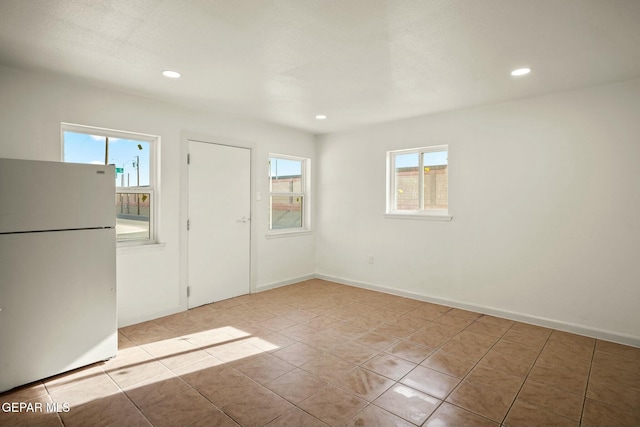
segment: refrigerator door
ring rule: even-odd
[[[115,229],[87,230],[14,234],[0,234],[0,392],[22,385],[115,356],[117,351],[116,284],[115,255]]]
[[[74,229],[105,227],[115,227],[115,170],[113,166],[7,159],[0,159],[0,233]]]

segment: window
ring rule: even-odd
[[[308,168],[309,170],[308,159],[279,155],[271,155],[269,159],[269,191],[270,195],[269,206],[269,230],[276,231],[300,231],[309,229]]]
[[[155,163],[158,138],[154,136],[67,124],[62,124],[63,162],[102,164],[111,164],[115,166],[116,174],[116,192],[115,196],[116,212],[116,235],[118,243],[148,243],[156,241],[156,233],[154,228],[156,212],[156,190]]]
[[[451,219],[448,215],[448,146],[443,145],[439,146],[426,147],[407,150],[391,151],[387,153],[388,168],[387,191],[387,216],[397,215],[402,216],[427,217],[435,219]]]

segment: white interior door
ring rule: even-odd
[[[188,284],[189,288],[188,307],[193,307],[250,293],[250,149],[193,141],[189,141],[188,206],[189,229],[188,234]]]

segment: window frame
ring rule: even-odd
[[[268,211],[267,238],[307,234],[311,232],[311,217],[310,212],[311,200],[310,195],[311,191],[310,176],[310,158],[273,153],[269,153],[267,164],[268,172]],[[301,161],[301,192],[276,192],[272,191],[271,171],[271,162],[273,158],[285,160]],[[273,196],[298,197],[302,197],[301,208],[301,227],[295,227],[272,229],[272,214],[271,201]]]
[[[159,195],[158,154],[160,146],[160,137],[155,135],[110,129],[62,122],[61,125],[61,161],[64,162],[65,154],[65,146],[64,133],[69,132],[127,140],[141,141],[149,143],[149,187],[133,186],[123,186],[115,188],[116,196],[118,193],[133,194],[149,194],[149,238],[140,239],[120,240],[116,239],[117,247],[142,246],[159,244],[158,235],[158,229],[159,205],[158,201]]]
[[[447,193],[447,209],[424,209],[424,153],[447,151],[447,181],[449,176],[450,168],[448,159],[449,157],[449,147],[447,143],[442,145],[429,146],[407,149],[395,150],[387,151],[386,156],[387,169],[386,182],[386,204],[385,217],[392,219],[414,219],[429,220],[450,221],[452,217],[449,212],[449,199]],[[396,208],[397,204],[396,183],[396,156],[407,154],[418,154],[419,162],[418,166],[419,174],[419,204],[420,208],[413,210],[400,210]]]

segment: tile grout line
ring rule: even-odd
[[[165,365],[153,355],[143,348],[142,345],[137,343],[123,333],[123,335],[133,343],[138,348],[145,352],[155,361],[159,363],[167,369],[174,375],[186,384],[189,388],[177,394],[165,398],[153,403],[151,406],[161,403],[192,390],[197,393],[212,404],[215,408],[219,410],[227,416],[235,421],[232,417],[200,393],[200,391],[184,380],[170,368]],[[151,426],[155,425],[146,416],[142,408],[138,406],[120,386],[113,380],[109,374],[105,370],[105,373],[116,385],[138,410],[143,417],[148,421]],[[198,360],[193,362],[183,366],[187,366],[198,363]],[[181,339],[185,338],[185,335],[179,335],[180,340]],[[206,352],[201,347],[193,345],[195,347]],[[156,377],[160,376],[164,374],[159,374]],[[140,383],[147,380],[143,380],[138,383]],[[156,324],[158,323],[154,322],[152,323]],[[211,355],[212,357],[216,356]]]
[[[550,338],[553,333],[553,329],[550,329],[549,335],[546,339],[544,344],[539,351],[536,357],[527,373],[522,384],[517,391],[515,396],[503,418],[502,422],[499,424],[503,425],[508,415],[516,401],[520,393],[524,387],[529,376],[541,354],[544,349],[548,343]]]
[[[594,338],[594,341],[589,368],[589,371],[587,377],[587,382],[586,387],[584,393],[582,405],[581,409],[580,414],[579,426],[582,426],[584,412],[586,405],[587,395],[589,388],[589,383],[591,379],[591,372],[593,368],[593,363],[595,358],[595,354],[598,340]]]
[[[317,390],[317,391],[306,397],[301,401],[297,403],[291,402],[294,407],[308,415],[324,423],[324,421],[320,420],[312,414],[300,407],[299,404],[315,396],[323,390],[326,386]],[[369,406],[373,405],[373,401],[370,401],[365,399],[361,399],[366,403],[365,406],[358,411],[351,417],[347,421],[352,419]],[[323,353],[346,361],[347,362],[352,363],[347,360],[340,357],[341,356],[336,356],[332,354],[314,346],[310,346]],[[329,386],[336,387],[341,390],[356,397],[360,399],[359,397],[349,391],[343,389],[329,382],[325,382]],[[296,366],[296,368],[302,370],[302,371],[314,376],[316,375],[301,368],[302,364],[301,366]],[[296,339],[293,340],[297,343],[309,346],[309,344],[303,342]],[[339,322],[345,324],[350,324],[347,322],[343,321],[339,319],[334,319]],[[356,368],[360,367],[363,369],[367,369],[360,366],[363,364],[355,364]],[[386,389],[383,393],[394,386],[393,385]],[[280,397],[288,401],[287,399],[280,395]],[[397,380],[393,383],[397,385]],[[379,408],[384,410],[384,409],[374,405]],[[382,351],[377,352],[380,354]],[[367,361],[370,360],[371,358],[367,359]],[[326,314],[322,314],[323,317]],[[304,322],[305,324],[309,322]],[[322,380],[322,378],[318,377],[319,378]],[[310,321],[314,319],[308,320]],[[285,375],[287,374],[282,374]]]
[[[334,355],[330,352],[321,349],[312,345],[313,348],[315,348],[323,353],[331,356],[336,357],[349,363],[353,363],[357,367],[361,367],[362,363],[354,363],[350,361],[339,356]],[[279,397],[292,404],[293,407],[303,412],[312,417],[318,419],[295,403],[289,401],[283,397],[276,393],[275,394]],[[297,323],[297,325],[305,325],[317,318],[326,315],[326,313],[333,310],[329,310],[329,311],[318,314],[311,319],[307,320],[303,322]],[[340,319],[329,317],[344,325],[349,325],[358,326],[350,322]],[[373,402],[364,399],[362,400],[366,403],[364,407],[353,416],[360,412],[373,403]],[[363,334],[358,334],[358,337],[363,335],[373,330],[375,328],[363,328],[364,330]],[[287,337],[300,344],[309,345],[295,338],[288,336]],[[321,390],[318,391],[307,397],[303,400],[306,400],[318,394]],[[274,392],[264,385],[257,383],[260,386],[272,392]],[[378,354],[383,353],[386,348],[382,350],[372,349],[378,352]],[[336,385],[329,382],[326,383],[330,386],[338,387]],[[297,365],[296,368],[301,369],[305,372],[309,372],[298,366]],[[230,415],[218,408],[228,416],[233,419]],[[246,376],[245,374],[238,370],[239,373]],[[274,419],[274,420],[283,415],[283,413]],[[399,382],[394,380],[394,383],[396,384]],[[279,376],[278,378],[286,374],[286,373]],[[248,378],[250,379],[255,382],[255,381],[249,377]],[[352,305],[354,303],[346,305]],[[391,347],[392,344],[387,347]],[[312,373],[309,374],[313,375]],[[269,421],[272,422],[273,420]]]
[[[130,397],[125,391],[111,376],[108,372],[104,370],[103,365],[100,366],[100,367],[104,373],[109,379],[127,399],[137,410],[144,419],[152,426],[154,425],[151,422],[146,416],[142,410]],[[139,347],[137,344],[135,345]],[[111,360],[113,359],[108,359]],[[107,362],[102,362],[105,363]]]
[[[327,383],[328,385],[336,387],[343,391],[360,399],[365,402],[365,406],[354,414],[350,419],[352,419],[369,406],[372,405],[382,410],[400,418],[414,425],[414,423],[404,418],[390,412],[374,403],[373,401],[392,388],[397,385],[404,385],[399,381],[411,372],[421,364],[418,364],[413,368],[406,374],[397,380],[390,378],[361,366],[365,363],[379,355],[384,354],[390,354],[385,352],[394,345],[402,339],[397,339],[395,342],[380,350],[363,344],[364,346],[373,350],[378,353],[374,356],[369,358],[361,363],[354,363],[350,361],[339,356],[334,355],[330,352],[321,349],[314,346],[313,347],[325,354],[338,358],[347,362],[355,365],[355,368],[352,368],[352,370],[358,368],[358,367],[372,373],[377,374],[394,382],[378,396],[373,400],[363,399],[349,391],[343,389],[336,385],[331,383]],[[362,333],[356,336],[359,337],[371,332],[375,329],[380,326],[391,322],[398,319],[398,318],[408,314],[414,310],[410,310],[409,312],[401,314],[393,319],[378,325],[374,327],[366,328],[362,328],[366,330]],[[330,316],[329,317],[343,324],[350,325],[359,326],[347,321],[343,320],[334,318]],[[435,407],[434,412],[445,402],[442,399],[439,405]],[[319,391],[304,399],[303,401],[308,399],[316,395]],[[309,413],[305,411],[296,404],[294,404],[295,407],[303,411],[308,414]],[[299,343],[310,345],[297,340],[296,340]],[[381,308],[385,307],[383,305]],[[410,363],[414,362],[408,361]],[[401,358],[399,359],[406,360]],[[303,322],[306,324],[307,322]]]
[[[442,402],[443,404],[449,396],[458,388],[473,370],[477,366],[478,366],[481,360],[485,357],[488,352],[492,350],[515,324],[515,321],[508,329],[499,336],[495,343],[490,346],[490,347],[483,355],[472,367],[460,380],[459,384],[453,389],[447,395]],[[494,421],[483,415],[477,413],[469,409],[460,406],[450,402],[446,402],[459,408],[489,420]],[[458,335],[461,332],[465,330],[478,319],[484,315],[480,313],[480,316],[470,324],[468,325],[459,332],[454,337]],[[438,349],[439,349],[454,338],[453,337],[441,345]],[[492,390],[490,387],[486,387],[478,384],[478,386]],[[500,425],[503,423],[499,423]]]
[[[457,385],[441,400],[441,402],[432,413],[425,421],[425,424],[429,419],[437,410],[441,406],[446,402],[447,403],[461,409],[469,412],[475,415],[491,421],[494,421],[481,414],[479,414],[467,408],[465,408],[450,402],[445,401],[464,381],[471,372],[480,362],[489,351],[494,348],[497,344],[507,333],[516,323],[512,321],[514,323],[508,327],[497,339],[495,343],[490,346],[489,348],[478,361],[476,361],[468,372],[462,377]],[[445,341],[437,347],[435,347],[433,353],[426,358],[425,360],[429,357],[442,349],[442,347],[451,341],[459,334],[464,331],[472,324],[484,315],[479,313],[477,314],[481,314],[472,322],[466,326],[449,339]],[[450,309],[437,316],[433,319],[427,321],[445,325],[444,323],[436,322],[436,320],[452,310]],[[396,382],[402,384],[400,381],[412,372],[415,368],[408,373]],[[481,385],[477,385],[482,388],[486,388],[490,390],[494,390],[492,388]],[[434,371],[447,375],[446,373],[438,371],[434,369]],[[494,337],[496,336],[487,335],[486,336]],[[416,366],[422,366],[421,363]],[[481,335],[486,335],[484,334],[478,334]],[[456,377],[449,375],[454,378]],[[514,399],[515,402],[515,396]],[[506,413],[505,416],[506,419]]]
[[[497,344],[513,325],[511,325],[496,341],[472,367],[460,380],[458,384],[442,399],[431,395],[428,393],[424,393],[441,401],[440,402],[431,414],[427,418],[423,424],[427,422],[429,419],[445,402],[475,415],[490,420],[487,417],[455,404],[445,401],[460,385],[469,374],[480,362],[485,355]],[[431,368],[426,367],[421,364],[425,360],[430,357],[438,351],[445,345],[451,341],[460,333],[465,330],[473,323],[483,315],[482,314],[468,325],[466,326],[450,338],[445,341],[437,347],[428,347],[430,348],[434,348],[434,351],[421,362],[395,382],[396,384],[405,385],[399,381],[403,379],[416,369],[417,367],[422,366],[426,368],[431,369],[439,373],[458,379],[458,378]],[[431,320],[425,319],[423,320],[444,325],[449,325],[434,321],[437,319],[452,310],[450,309]]]
[[[259,386],[270,392],[289,403],[295,408],[316,419],[318,419],[317,417],[302,408],[296,403],[290,401],[284,397],[270,389],[264,385],[259,383],[233,366],[229,368],[232,369],[244,376]],[[320,388],[309,396],[302,400],[304,401],[316,395],[321,392],[326,386],[331,386],[338,387],[333,384],[327,381],[325,387]],[[226,415],[230,418],[234,420],[239,426],[245,427],[241,423],[226,412],[221,408],[216,405],[208,399],[207,400],[209,401],[217,408]],[[292,370],[299,369],[311,375],[316,375],[305,370],[298,366],[291,364],[296,367]],[[267,422],[265,425],[270,423],[277,419],[289,411],[289,410],[284,413],[280,414],[273,419]],[[306,345],[310,345],[291,337],[287,337],[298,343]],[[269,381],[273,381],[285,375],[290,371],[287,372]],[[305,324],[313,319],[303,322],[297,324]],[[324,354],[331,354],[318,349],[320,351]],[[288,347],[295,344],[290,344]],[[321,419],[320,421],[324,423]]]

